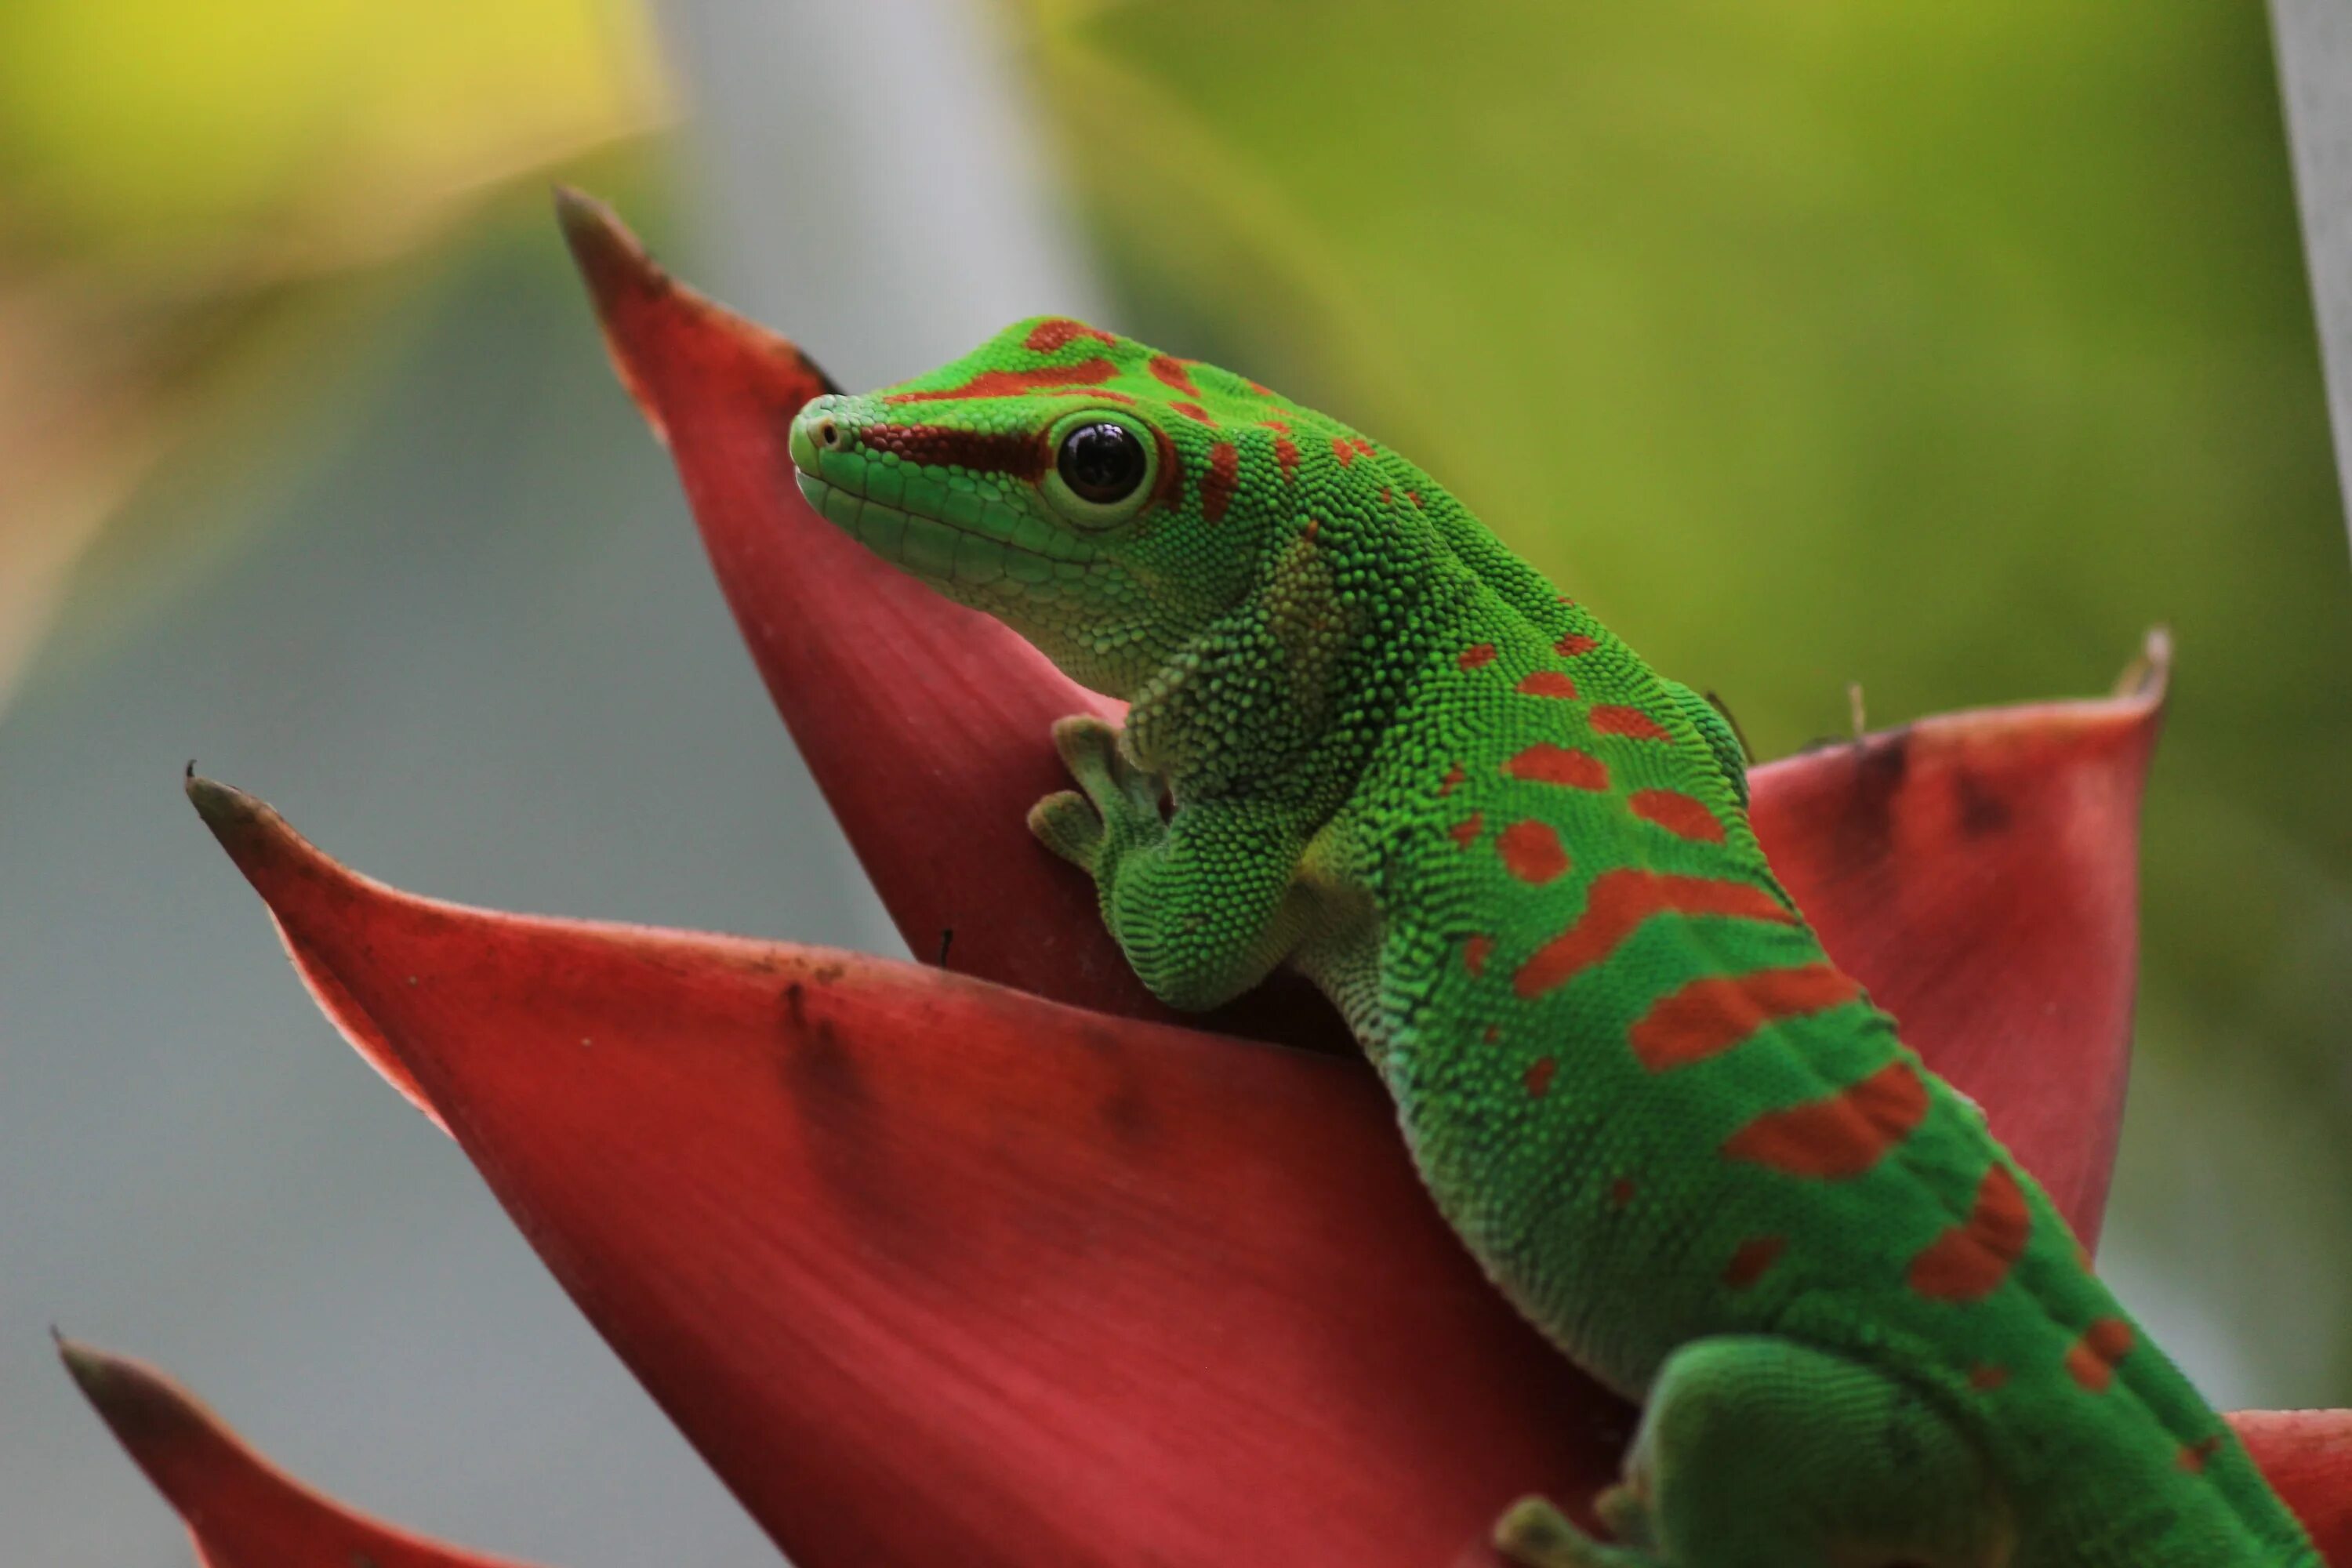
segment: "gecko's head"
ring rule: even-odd
[[[1285,542],[1298,456],[1287,421],[1307,416],[1251,383],[1058,317],[1019,322],[964,359],[903,384],[864,395],[825,395],[809,404],[793,422],[789,449],[809,503],[870,549],[951,597],[1004,620],[1081,682],[1118,696],[1131,692],[1191,637],[1253,591],[1266,552]]]

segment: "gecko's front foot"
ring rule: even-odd
[[[1047,795],[1032,807],[1027,820],[1032,833],[1054,853],[1087,871],[1100,883],[1128,852],[1165,837],[1166,823],[1161,812],[1162,781],[1129,762],[1119,748],[1118,730],[1093,715],[1075,715],[1056,721],[1052,731],[1056,749],[1078,788]]]

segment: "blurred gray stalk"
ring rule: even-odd
[[[2352,478],[2352,4],[2346,0],[2271,0],[2273,30],[2313,293],[2330,402],[2340,489]]]

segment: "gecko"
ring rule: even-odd
[[[1596,1501],[1606,1542],[1534,1497],[1501,1515],[1495,1543],[1527,1568],[2320,1568],[2315,1549],[2222,1420],[2107,1291],[2047,1195],[1825,951],[1771,869],[1748,819],[1743,751],[1726,720],[1691,688],[1662,676],[1402,455],[1251,380],[1063,317],[1021,321],[958,362],[877,393],[819,396],[793,419],[787,450],[807,502],[880,557],[1017,631],[1078,683],[1127,702],[1124,721],[1066,718],[1052,737],[1076,786],[1039,801],[1028,824],[1045,847],[1093,877],[1107,925],[1146,986],[1178,1009],[1213,1008],[1289,964],[1331,998],[1392,1095],[1411,1155],[1441,1212],[1497,1287],[1564,1354],[1643,1408],[1620,1480]]]

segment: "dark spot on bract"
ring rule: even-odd
[[[1122,1074],[1112,1089],[1098,1103],[1105,1126],[1118,1142],[1126,1145],[1138,1145],[1150,1141],[1160,1126],[1151,1097],[1129,1074]]]
[[[783,990],[777,1071],[781,1089],[801,1134],[802,1155],[817,1187],[837,1204],[866,1241],[877,1249],[903,1256],[934,1251],[942,1242],[940,1229],[919,1198],[906,1191],[894,1168],[898,1146],[888,1131],[889,1120],[853,1043],[845,1039],[797,981]]]
[[[1855,754],[1843,807],[1837,815],[1832,849],[1836,865],[1846,874],[1864,874],[1883,867],[1892,855],[1893,822],[1896,801],[1906,780],[1913,731],[1907,726],[1856,743],[1847,742]]]
[[[2014,815],[2011,805],[1976,773],[1964,767],[1956,773],[1954,784],[1960,829],[1966,838],[1978,839],[1996,835],[2008,827]]]

